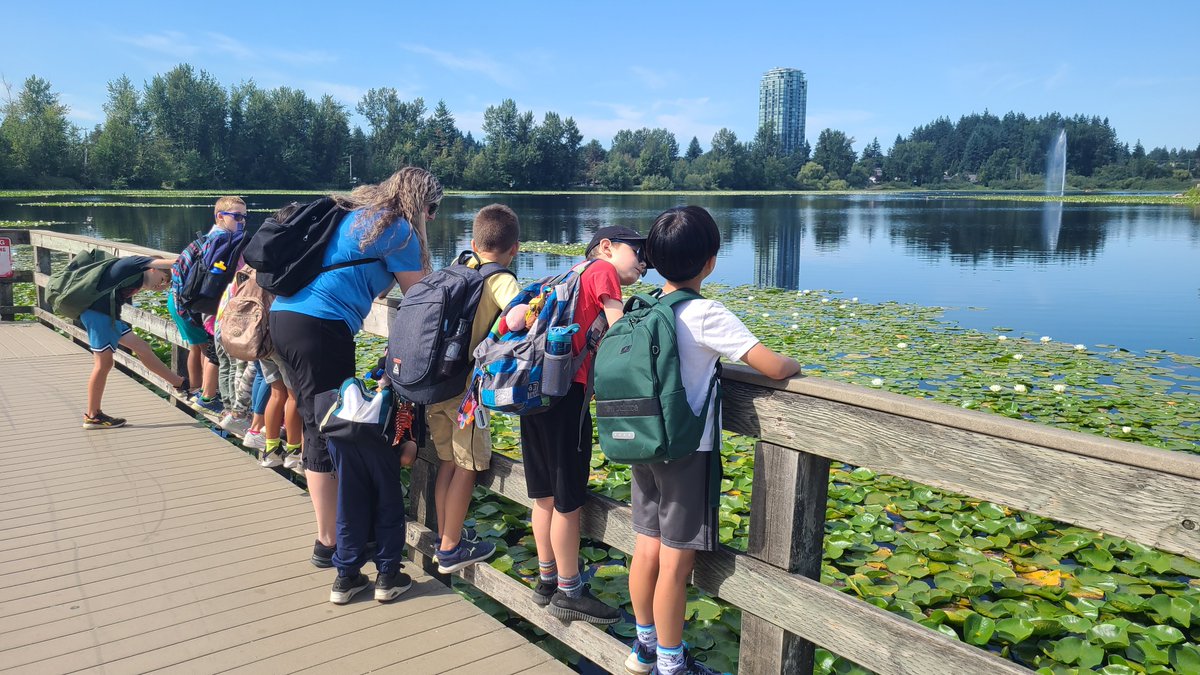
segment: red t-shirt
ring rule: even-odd
[[[580,325],[580,329],[573,337],[573,349],[576,354],[581,353],[586,347],[586,331],[603,311],[603,302],[605,298],[623,299],[620,280],[614,265],[605,260],[595,260],[587,267],[580,278],[580,296],[577,302],[574,321]],[[588,354],[573,379],[576,383],[586,384],[591,368],[595,352]]]

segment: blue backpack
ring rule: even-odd
[[[518,415],[528,415],[543,412],[569,391],[574,376],[588,354],[594,351],[608,323],[602,311],[587,330],[586,348],[577,354],[570,349],[564,354],[547,354],[547,335],[554,329],[571,334],[580,329],[574,320],[580,289],[580,278],[591,261],[585,261],[562,275],[543,278],[526,286],[501,313],[488,335],[474,351],[475,369],[460,414],[460,425],[473,419],[475,409],[480,406],[493,411]],[[530,306],[526,328],[516,332],[502,332],[499,326],[512,308],[525,304]]]

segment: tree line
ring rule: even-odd
[[[855,150],[855,139],[834,128],[821,131],[815,143],[786,154],[773,130],[765,126],[747,143],[727,128],[716,132],[705,151],[694,136],[684,149],[670,129],[619,130],[607,148],[594,138],[586,142],[574,120],[549,111],[540,120],[508,99],[485,110],[481,140],[461,131],[443,100],[430,111],[424,99],[402,100],[394,88],[370,89],[353,108],[366,125],[352,127],[349,109],[326,94],[316,101],[293,87],[263,89],[251,81],[227,87],[205,72],[184,63],[138,87],[125,75],[109,82],[104,121],[87,130],[70,123],[67,108],[47,80],[31,75],[17,92],[5,82],[7,96],[0,111],[0,186],[68,188],[344,188],[358,182],[377,182],[402,165],[426,166],[450,188],[505,190],[584,188],[616,190],[833,189],[919,185],[929,187],[975,184],[1004,188],[1040,188],[1049,147],[1062,128],[1068,136],[1067,168],[1071,187],[1129,189],[1186,185],[1200,176],[1200,149],[1131,146],[1121,140],[1106,118],[1052,114],[1033,117],[1011,111],[1000,118],[990,113],[938,119],[896,139],[886,153],[877,138]]]

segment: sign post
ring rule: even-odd
[[[12,278],[14,274],[12,259],[12,243],[10,238],[4,237],[0,237],[0,278]]]

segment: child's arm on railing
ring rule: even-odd
[[[773,379],[786,379],[799,373],[802,365],[794,359],[780,354],[760,343],[753,347],[742,357],[742,361],[764,375]]]

